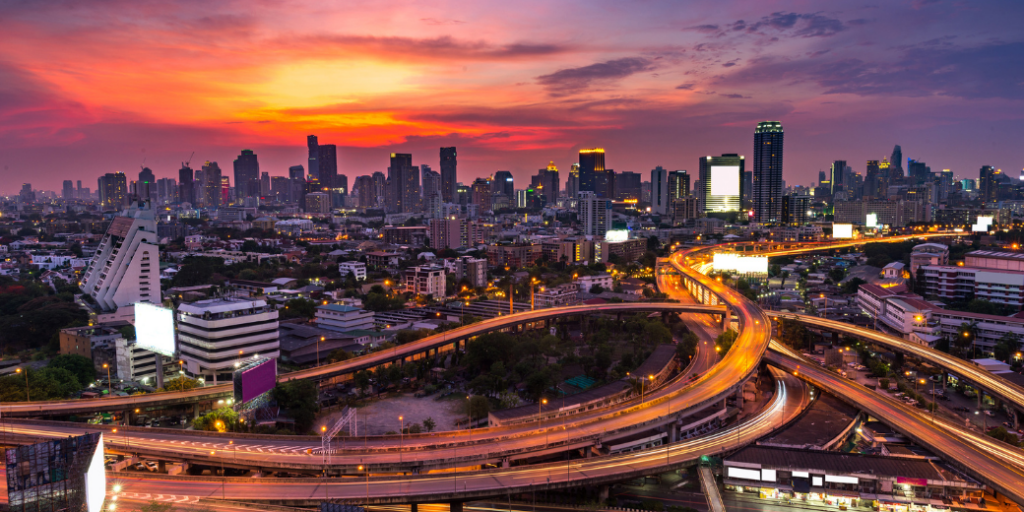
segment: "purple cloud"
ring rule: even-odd
[[[606,82],[621,79],[637,73],[654,69],[652,62],[648,59],[637,57],[630,57],[574,68],[563,69],[550,74],[537,77],[537,82],[544,86],[552,96],[562,96],[581,92],[585,90],[594,82]]]

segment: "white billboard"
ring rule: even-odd
[[[877,214],[873,213],[866,214],[866,224],[865,222],[866,227],[873,228],[877,227],[878,224],[877,219]]]
[[[605,239],[608,242],[618,242],[628,240],[629,236],[628,231],[629,230],[622,229],[618,230],[609,230],[606,232]]]
[[[768,257],[742,256],[737,254],[719,253],[713,254],[713,266],[716,271],[734,271],[743,274],[767,274],[768,270]]]
[[[172,310],[164,308],[148,303],[135,303],[135,328],[138,347],[167,356],[173,356],[175,352],[175,336],[173,314]]]
[[[711,195],[716,196],[739,196],[740,192],[740,175],[738,166],[710,166],[711,186]]]
[[[727,478],[737,478],[751,480],[760,480],[761,476],[761,472],[758,470],[746,469],[730,466],[726,468],[727,470]]]
[[[85,490],[86,512],[100,512],[106,496],[106,481],[104,463],[104,441],[101,433],[90,462],[85,474]]]
[[[848,239],[853,238],[853,228],[852,224],[843,224],[833,223],[833,239]]]
[[[972,226],[972,231],[977,232],[987,232],[995,220],[993,216],[977,216],[976,224]]]

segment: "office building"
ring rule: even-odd
[[[235,198],[239,203],[243,203],[245,198],[254,198],[260,196],[259,166],[257,156],[252,150],[244,149],[237,158],[233,161],[235,188]]]
[[[677,170],[668,173],[667,189],[668,191],[668,201],[670,205],[676,200],[690,196],[691,190],[690,177],[686,170]]]
[[[81,280],[83,292],[92,297],[100,310],[110,311],[139,302],[161,303],[158,235],[154,211],[135,204],[124,215],[115,217],[108,227]]]
[[[718,218],[730,222],[737,222],[741,208],[742,186],[742,175],[744,171],[745,158],[737,154],[724,154],[720,156],[713,156],[701,157],[699,162],[700,166],[699,174],[700,184],[697,194],[703,214],[708,217]]]
[[[260,197],[271,196],[272,185],[272,181],[270,176],[268,172],[262,172],[260,178]]]
[[[422,266],[412,267],[405,270],[403,280],[405,287],[404,291],[425,297],[430,296],[440,298],[446,296],[446,273],[444,267],[426,265]]]
[[[230,381],[234,370],[248,361],[264,358],[278,358],[280,354],[278,311],[264,301],[232,298],[220,298],[180,304],[177,309],[177,321],[180,356],[188,373],[202,378],[208,383],[216,384],[220,381]]]
[[[289,166],[289,178],[290,188],[287,201],[299,205],[304,206],[305,202],[304,198],[306,193],[306,179],[305,170],[302,165]]]
[[[221,170],[216,162],[207,161],[202,167],[203,177],[203,207],[213,210],[217,209],[222,205],[223,186]]]
[[[308,160],[307,164],[309,175],[315,178],[319,178],[320,174],[319,167],[319,158],[320,154],[319,149],[318,139],[316,135],[308,135],[307,138]]]
[[[689,219],[696,219],[700,217],[700,211],[698,198],[693,197],[683,197],[672,201],[671,214],[671,224],[678,227],[686,224]]]
[[[508,171],[498,171],[494,173],[491,182],[491,194],[498,194],[510,198],[515,196],[514,180],[512,174]]]
[[[471,193],[472,203],[476,205],[478,212],[482,213],[491,210],[491,191],[492,187],[490,179],[484,178],[477,178],[473,183]]]
[[[127,206],[128,202],[128,189],[126,177],[124,173],[116,172],[118,173],[108,173],[98,178],[98,187],[100,203],[101,208],[105,210],[121,210]],[[29,186],[29,193],[31,193],[31,186]],[[34,193],[32,198],[34,201]]]
[[[373,188],[375,196],[375,207],[382,207],[386,194],[387,181],[385,177],[384,173],[378,171],[373,173],[371,177],[373,181]]]
[[[570,168],[566,183],[566,197],[567,197],[573,200],[577,197],[580,190],[579,185],[579,163],[574,163]]]
[[[658,166],[651,171],[651,206],[653,213],[660,215],[667,214],[671,203],[670,202],[668,191],[668,171],[660,166]]]
[[[754,221],[763,224],[775,225],[781,222],[782,216],[784,132],[781,123],[777,121],[758,122],[754,137],[754,157],[750,183],[751,187],[750,198]]]
[[[388,171],[385,209],[391,213],[415,213],[422,210],[419,173],[418,167],[413,166],[411,162],[411,154],[392,153]]]
[[[782,226],[795,227],[799,227],[807,224],[810,211],[811,200],[811,196],[807,195],[788,195],[782,197],[781,208],[781,218],[780,223]]]
[[[626,171],[614,174],[614,199],[618,201],[640,202],[642,178],[639,173]],[[612,175],[611,170],[606,173]]]
[[[596,197],[596,192],[580,191],[577,202],[577,215],[580,226],[581,234],[602,237],[611,229],[612,217],[612,208],[610,199]]]
[[[888,176],[893,179],[895,183],[900,182],[905,176],[903,164],[903,157],[902,150],[900,145],[895,145],[890,159],[889,160],[889,167]]]
[[[442,198],[445,203],[453,203],[457,202],[456,196],[457,178],[457,152],[455,147],[442,147],[440,150],[440,164],[441,184]]]
[[[458,217],[447,217],[445,218],[434,218],[429,221],[429,239],[430,247],[436,250],[449,249],[456,249],[464,246],[465,244],[462,234],[465,220]]]
[[[335,304],[327,304],[316,307],[315,322],[317,327],[334,331],[345,332],[356,330],[374,330],[374,312],[354,307]]]
[[[62,187],[62,193],[61,197],[66,200],[74,199],[75,193],[72,180],[63,180]]]
[[[305,200],[304,209],[306,213],[317,215],[326,215],[331,213],[331,197],[329,193],[323,192],[313,192],[305,195]]]
[[[381,229],[382,237],[385,244],[393,245],[401,245],[413,247],[424,247],[426,243],[426,239],[428,235],[428,227],[424,226],[386,226]]]
[[[582,149],[579,151],[578,192],[597,192],[597,173],[605,173],[605,154],[604,149],[598,148],[591,149]],[[607,183],[607,177],[602,177],[602,182]],[[607,193],[607,188],[601,192]],[[598,197],[604,197],[599,194]]]
[[[424,201],[435,195],[441,195],[441,176],[438,172],[434,171],[427,165],[420,165],[422,182],[421,190]]]
[[[186,164],[184,162],[179,170],[178,187],[178,198],[181,203],[188,203],[194,207],[198,206],[195,195],[194,170]]]
[[[995,203],[998,199],[998,189],[1001,172],[995,169],[991,166],[985,165],[980,168],[978,182],[979,198],[984,205]]]
[[[345,188],[339,179],[338,173],[336,145],[332,144],[318,145],[318,156],[317,163],[319,172],[317,176],[322,187],[326,189],[332,190]]]
[[[137,184],[137,196],[141,199],[147,200],[156,198],[157,194],[155,189],[156,185],[156,179],[152,170],[147,167],[143,167],[139,174],[139,178]]]
[[[371,208],[376,207],[376,190],[373,178],[369,175],[357,176],[354,185],[353,193],[357,198],[359,207],[364,208]]]

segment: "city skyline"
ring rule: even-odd
[[[766,7],[743,5],[676,8],[674,3],[653,3],[638,11],[614,4],[539,4],[514,11],[490,6],[401,6],[384,4],[368,9],[263,6],[257,13],[241,15],[232,2],[172,5],[119,3],[44,6],[20,4],[0,7],[10,29],[0,37],[0,117],[0,165],[12,194],[24,180],[43,190],[60,190],[64,178],[95,184],[95,178],[111,171],[135,175],[143,164],[159,178],[175,177],[181,161],[217,161],[223,169],[245,148],[260,154],[260,170],[284,177],[289,166],[307,163],[302,138],[313,133],[337,146],[338,172],[349,179],[387,170],[389,153],[411,153],[414,165],[439,166],[438,147],[459,147],[459,181],[468,185],[476,178],[509,169],[520,184],[548,162],[568,171],[580,148],[605,147],[609,169],[647,174],[657,166],[696,172],[700,156],[731,153],[753,157],[749,131],[760,121],[780,120],[787,131],[786,184],[809,183],[835,160],[846,160],[855,172],[865,172],[865,161],[886,157],[896,143],[905,148],[905,156],[973,179],[984,164],[1015,174],[1024,164],[1015,140],[1020,139],[1022,42],[1012,22],[1024,7],[1009,2],[984,10],[952,2],[922,0],[875,7],[844,3],[820,12],[801,2],[785,2]],[[599,43],[583,37],[593,26],[604,32]],[[336,30],[308,29],[313,18]]]

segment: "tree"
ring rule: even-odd
[[[201,384],[198,380],[189,378],[182,375],[178,377],[165,382],[164,391],[185,391],[199,387]]]
[[[62,354],[51,359],[47,366],[49,368],[63,368],[74,374],[80,385],[85,386],[96,380],[96,372],[94,364],[91,359],[79,355],[71,354]]]
[[[198,418],[194,421],[193,426],[197,430],[220,432],[239,431],[239,416],[231,407],[223,407],[213,410]]]
[[[285,302],[285,307],[279,310],[280,319],[301,318],[311,318],[315,317],[317,303],[311,300],[300,298],[294,298]]]
[[[1011,359],[1021,350],[1021,341],[1020,336],[1012,332],[1006,332],[997,342],[994,347],[994,352],[995,358],[1001,361],[1009,363]]]
[[[879,387],[881,387],[884,391],[884,389],[888,389],[890,383],[888,378],[879,378],[878,383]]]
[[[436,427],[436,421],[431,418],[433,417],[429,417],[422,421],[423,425],[427,432],[432,432]]]
[[[476,395],[470,397],[466,402],[465,412],[469,417],[471,422],[483,419],[490,413],[490,403],[487,397]]]
[[[845,269],[841,267],[835,267],[828,272],[828,278],[832,280],[834,283],[838,283],[845,277],[846,273]]]
[[[355,373],[353,377],[354,383],[363,395],[365,393],[370,384],[370,376],[367,371],[363,370]]]
[[[697,348],[699,344],[699,337],[692,332],[688,331],[680,337],[676,347],[676,354],[677,356],[683,364],[687,363],[696,353]]]
[[[860,285],[866,284],[866,281],[858,277],[854,277],[842,284],[842,289],[844,293],[849,294],[855,294],[859,289]]]
[[[732,347],[738,337],[739,333],[732,329],[731,329],[719,335],[716,339],[716,346],[721,348],[720,354],[723,358]]]
[[[296,421],[296,431],[301,433],[308,432],[312,426],[319,408],[317,401],[318,392],[316,383],[308,380],[294,380],[276,385],[271,392],[271,396],[286,413]]]
[[[603,293],[604,289],[601,285],[597,284],[595,284],[590,288],[589,293],[591,294],[595,294],[595,295]]]
[[[243,242],[239,250],[246,253],[253,252],[261,252],[261,248],[259,244],[253,240],[247,240]]]

